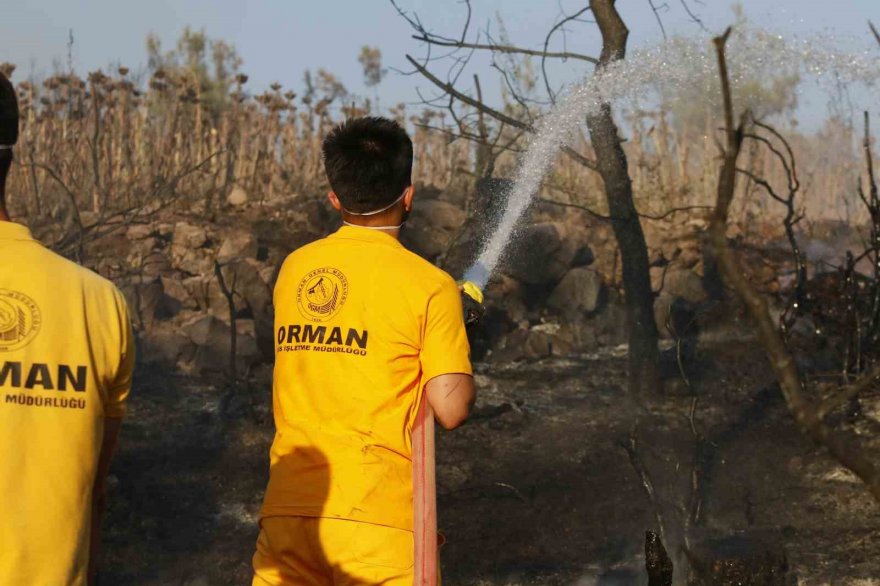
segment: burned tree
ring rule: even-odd
[[[709,228],[710,241],[715,253],[720,271],[726,283],[742,301],[756,329],[757,337],[766,354],[788,407],[801,431],[827,450],[838,462],[851,471],[863,481],[875,499],[880,503],[880,469],[862,447],[858,438],[844,430],[833,427],[827,420],[833,411],[867,389],[876,385],[880,370],[880,363],[868,368],[852,383],[843,382],[839,387],[832,389],[811,389],[806,385],[783,335],[771,316],[767,298],[758,292],[745,274],[728,242],[726,234],[728,215],[735,193],[739,153],[753,123],[748,113],[743,114],[736,123],[725,54],[727,34],[716,41],[724,104],[726,143],[723,152],[723,161],[718,183],[716,207]],[[826,391],[820,394],[811,391]]]
[[[654,297],[650,282],[648,253],[645,238],[633,199],[632,182],[628,172],[627,160],[609,103],[603,103],[599,113],[588,117],[587,122],[597,160],[597,167],[604,183],[611,221],[621,254],[624,288],[629,321],[630,365],[630,386],[640,390],[656,385],[658,356],[657,347],[658,334],[654,320],[653,305]],[[629,31],[616,9],[614,0],[590,0],[590,7],[602,34],[603,46],[597,69],[597,75],[610,64],[624,58]]]
[[[416,71],[441,91],[440,97],[424,100],[431,106],[445,108],[450,112],[459,130],[459,136],[482,145],[480,161],[487,160],[486,150],[513,149],[513,141],[507,142],[500,139],[505,130],[515,129],[515,138],[534,131],[539,108],[555,104],[557,91],[553,89],[547,75],[547,60],[579,61],[595,66],[594,75],[601,75],[607,67],[625,57],[629,32],[617,9],[615,0],[590,0],[589,5],[571,14],[563,14],[548,32],[542,49],[537,50],[516,46],[505,39],[497,40],[487,31],[470,39],[471,5],[466,0],[467,18],[460,36],[450,37],[430,32],[415,14],[407,13],[391,0],[396,10],[415,30],[414,38],[426,44],[429,51],[423,59],[407,58]],[[633,197],[633,190],[626,156],[610,104],[606,103],[585,121],[596,160],[570,147],[562,149],[570,159],[601,176],[611,225],[620,251],[624,294],[628,318],[629,362],[629,387],[635,391],[656,389],[658,381],[658,333],[654,318],[654,297],[651,287],[647,245]],[[499,73],[512,100],[510,108],[496,109],[486,105],[476,77],[476,96],[461,88],[460,77],[471,56],[481,50],[493,55],[493,66]],[[565,32],[567,24],[588,22],[583,19],[589,12],[594,18],[602,37],[602,51],[598,58],[569,51],[550,51],[550,45],[554,35]],[[515,72],[499,63],[498,57],[522,56],[539,58],[547,99],[538,100],[517,87]],[[432,49],[443,49],[453,63],[448,79],[444,81],[431,71]],[[487,116],[500,125],[497,134],[490,138],[484,121]],[[477,118],[476,124],[469,124],[456,107],[472,109]],[[479,172],[492,172],[492,166],[481,162]]]

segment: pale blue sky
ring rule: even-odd
[[[304,69],[323,67],[337,74],[351,91],[366,94],[357,55],[363,44],[376,45],[382,49],[386,66],[405,68],[404,53],[423,54],[420,45],[410,38],[411,30],[395,13],[387,0],[143,0],[4,0],[0,22],[0,61],[11,61],[19,66],[15,79],[50,73],[53,61],[66,62],[68,30],[74,30],[74,65],[80,72],[120,62],[136,70],[145,63],[144,39],[149,32],[157,32],[167,47],[172,45],[185,25],[205,29],[209,35],[233,42],[244,60],[244,70],[251,76],[250,90],[261,89],[274,81],[299,89]],[[739,2],[753,21],[783,33],[824,32],[869,42],[868,18],[880,25],[880,0],[743,0]],[[483,26],[498,14],[503,16],[511,39],[521,45],[538,48],[562,7],[571,12],[584,4],[586,0],[473,0],[475,24]],[[403,9],[414,10],[437,32],[456,34],[464,14],[459,0],[398,0]],[[631,47],[646,45],[662,38],[648,0],[618,0],[618,5],[631,30]],[[383,104],[417,100],[416,86],[428,89],[426,81],[390,73],[380,88]],[[688,0],[711,30],[720,30],[734,20],[731,0]],[[663,18],[668,32],[700,33],[698,27],[689,20],[678,0],[654,0],[655,5],[669,4]],[[595,54],[598,34],[593,27],[585,26],[569,37],[569,49]],[[560,72],[561,76],[581,77],[584,70],[570,61]],[[808,112],[817,116],[820,109],[815,103]],[[486,66],[477,62],[477,70]]]

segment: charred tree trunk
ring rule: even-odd
[[[598,164],[598,170],[603,180],[613,229],[621,253],[623,283],[628,319],[629,359],[629,386],[632,391],[643,391],[656,389],[658,385],[658,333],[654,319],[654,298],[650,280],[649,263],[646,241],[633,199],[632,181],[628,174],[628,166],[610,104],[604,104],[598,113],[587,118],[587,123]],[[590,7],[602,34],[603,47],[596,75],[601,75],[606,66],[624,58],[629,31],[615,7],[615,0],[590,0]]]

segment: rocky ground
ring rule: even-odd
[[[705,220],[694,216],[645,223],[651,256],[657,326],[665,339],[665,392],[636,403],[625,393],[625,338],[620,300],[620,268],[610,227],[582,210],[543,204],[535,206],[518,242],[487,291],[488,312],[473,347],[481,393],[473,418],[463,429],[439,437],[438,472],[441,524],[449,540],[442,553],[446,584],[643,585],[643,531],[657,527],[656,508],[669,520],[690,496],[691,472],[697,462],[701,514],[689,532],[692,544],[735,535],[785,552],[800,585],[880,585],[880,512],[860,483],[799,435],[736,304],[732,304],[715,277],[704,243]],[[238,189],[222,213],[209,218],[201,210],[163,211],[134,223],[86,231],[81,258],[120,285],[129,301],[140,343],[137,382],[113,475],[106,528],[103,585],[202,586],[248,583],[258,507],[265,486],[271,437],[272,284],[279,263],[292,250],[335,229],[339,223],[319,197],[252,202]],[[459,276],[473,258],[479,238],[489,227],[503,187],[481,185],[473,198],[423,189],[403,238],[408,247]],[[792,259],[776,233],[758,239],[734,227],[731,235],[756,284],[771,297],[791,287]],[[859,241],[856,232],[826,225],[810,234],[805,250],[816,273]],[[860,417],[841,421],[867,438],[880,438],[880,397],[863,397]],[[827,343],[810,347],[799,357],[810,370],[839,360],[839,348]],[[635,428],[635,456],[651,474],[658,497],[652,503],[626,449]],[[672,348],[681,339],[690,386],[682,379]],[[51,242],[52,226],[36,232]],[[875,439],[865,445],[880,451]]]
[[[449,540],[442,553],[446,584],[644,585],[641,556],[645,529],[656,527],[652,508],[622,447],[634,419],[624,397],[624,359],[607,354],[547,359],[508,366],[479,364],[480,395],[472,420],[460,430],[439,436],[438,483],[441,525]],[[113,475],[110,506],[106,523],[104,584],[150,586],[247,584],[256,531],[256,516],[267,475],[267,449],[272,437],[269,373],[258,371],[252,383],[233,390],[199,383],[189,377],[154,369],[141,369]],[[709,446],[705,469],[702,525],[694,535],[743,535],[768,540],[784,550],[801,585],[874,585],[880,575],[880,512],[860,483],[799,435],[760,358],[748,345],[706,349],[701,374],[693,380],[701,399],[694,419]],[[663,415],[666,430],[685,430],[690,397],[658,399],[650,410]],[[647,437],[663,436],[664,429],[647,429]],[[682,462],[681,477],[687,478],[688,463]]]

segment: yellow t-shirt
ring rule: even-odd
[[[426,381],[443,374],[472,373],[459,291],[452,277],[405,249],[394,237],[376,230],[345,226],[331,236],[297,250],[285,260],[274,291],[276,345],[273,396],[276,436],[270,453],[271,471],[261,516],[300,516],[340,518],[412,530],[412,429]]]
[[[24,226],[0,220],[0,496],[0,586],[77,586],[86,584],[92,491],[103,435],[105,417],[118,418],[124,414],[124,402],[130,387],[134,356],[129,320],[123,297],[109,281],[53,253],[34,240]]]

